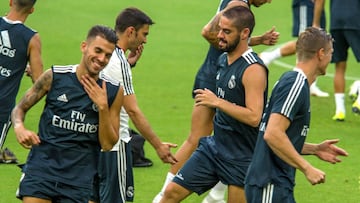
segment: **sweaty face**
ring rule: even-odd
[[[83,54],[83,59],[89,75],[92,76],[97,76],[102,69],[107,65],[111,57],[112,53],[115,48],[115,44],[114,44],[99,36],[94,37],[96,38],[90,39],[89,39],[85,42],[83,42],[81,47]]]
[[[220,19],[219,24],[220,30],[217,36],[217,37],[219,40],[219,47],[222,51],[227,52],[232,52],[238,45],[240,41],[240,36],[238,30],[233,26],[232,21],[222,16]]]

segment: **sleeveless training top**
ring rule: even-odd
[[[45,106],[39,122],[39,135],[41,142],[39,146],[33,146],[29,154],[25,170],[25,174],[33,174],[49,180],[57,181],[63,183],[83,187],[92,187],[92,180],[96,172],[98,158],[100,151],[100,146],[98,138],[98,133],[99,121],[97,108],[85,91],[76,76],[76,66],[52,66],[53,79],[51,88],[47,94]],[[109,107],[115,99],[119,87],[117,83],[109,80],[100,75],[100,79],[96,82],[101,85],[103,79],[106,83]]]
[[[15,101],[19,88],[21,80],[25,70],[28,59],[28,50],[29,42],[36,32],[29,28],[19,21],[11,21],[4,17],[0,18],[0,88],[0,122],[9,120],[8,119],[12,109],[15,105]]]

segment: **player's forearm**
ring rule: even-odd
[[[301,154],[304,155],[312,155],[316,154],[316,152],[318,148],[318,144],[305,143],[302,149]]]
[[[314,4],[314,8],[313,21],[312,26],[321,28],[321,16],[322,12],[324,9],[324,5],[325,1],[323,0],[315,0]]]
[[[293,146],[292,144],[285,133],[278,131],[273,131],[269,132],[265,132],[264,139],[271,149],[278,157],[291,166],[297,169],[298,169],[304,173],[311,165],[299,154]]]
[[[14,129],[24,128],[24,125],[25,113],[22,109],[17,106],[13,109],[13,110],[11,114],[11,117],[12,123],[14,127]]]
[[[99,110],[99,127],[98,132],[99,140],[101,147],[104,151],[108,151],[111,150],[116,143],[118,141],[119,137],[118,131],[116,131],[113,125],[109,111],[108,107],[107,109],[103,109]]]
[[[263,44],[262,41],[263,41],[262,38],[264,37],[260,36],[252,36],[250,39],[248,44],[250,45],[248,46],[254,46],[258,45]]]
[[[152,129],[150,124],[148,120],[147,120],[145,116],[141,111],[137,112],[134,112],[130,111],[128,113],[131,120],[135,126],[136,128],[140,133],[155,149],[159,147],[162,143],[158,136],[155,133]]]

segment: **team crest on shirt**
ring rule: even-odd
[[[92,106],[93,111],[98,112],[98,108],[97,105],[93,103]]]
[[[232,75],[229,81],[228,82],[228,88],[231,89],[232,89],[236,86],[235,75]]]

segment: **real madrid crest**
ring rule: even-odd
[[[228,88],[231,89],[232,89],[236,86],[235,75],[232,75],[230,78],[229,82],[228,80]]]
[[[96,104],[94,102],[92,105],[92,109],[96,112],[98,112],[98,108]]]

